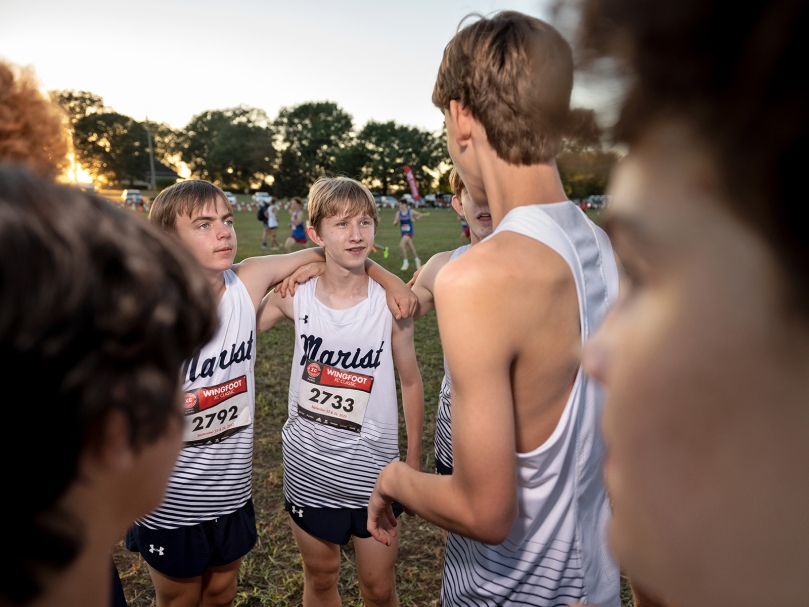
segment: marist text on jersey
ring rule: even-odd
[[[384,349],[385,340],[381,342],[379,349],[375,350],[371,348],[363,355],[360,347],[353,351],[334,350],[324,349],[321,353],[320,350],[323,345],[323,338],[312,335],[301,334],[304,353],[299,363],[302,367],[309,360],[315,360],[320,363],[332,366],[339,366],[345,369],[374,369],[380,366],[380,356]]]
[[[200,354],[196,355],[187,362],[187,372],[183,374],[187,382],[193,382],[198,378],[205,378],[212,377],[215,369],[218,367],[224,371],[233,364],[240,363],[247,360],[251,360],[252,355],[253,333],[251,330],[248,340],[242,341],[238,348],[236,343],[232,344],[230,350],[225,349],[217,356],[203,359],[202,364],[197,375],[199,363]]]

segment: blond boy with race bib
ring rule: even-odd
[[[367,530],[367,504],[379,471],[391,461],[398,461],[398,412],[394,367],[399,371],[408,444],[407,465],[419,471],[423,417],[423,387],[415,356],[412,319],[394,320],[385,304],[382,286],[367,275],[364,261],[372,248],[379,215],[372,195],[361,183],[345,178],[322,178],[311,188],[309,204],[309,237],[324,250],[326,258],[324,274],[299,286],[294,297],[284,298],[276,292],[266,298],[260,318],[260,329],[269,328],[284,318],[294,320],[296,339],[289,389],[289,417],[283,431],[285,505],[304,564],[304,606],[339,605],[340,546],[353,538],[360,587],[366,606],[398,606],[394,573],[398,542],[385,546],[373,540]]]
[[[184,445],[170,481],[167,495],[160,507],[137,522],[127,535],[127,547],[140,552],[148,564],[160,607],[187,605],[231,605],[235,597],[237,574],[241,561],[256,541],[255,516],[251,497],[254,403],[254,368],[256,352],[256,311],[267,289],[303,264],[322,259],[322,251],[312,250],[285,255],[250,258],[234,265],[237,244],[232,209],[222,190],[205,181],[188,180],[167,188],[155,199],[150,212],[150,221],[174,233],[196,258],[218,303],[219,327],[213,339],[185,363],[182,373],[184,397]],[[371,270],[395,289],[398,280],[387,272]]]

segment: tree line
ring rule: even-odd
[[[274,120],[264,110],[245,106],[200,112],[183,128],[175,129],[164,123],[140,122],[105,105],[102,97],[86,91],[61,90],[50,93],[67,113],[71,125],[76,159],[95,179],[110,185],[144,179],[150,173],[147,127],[153,141],[155,160],[176,171],[185,164],[193,177],[212,181],[224,189],[239,191],[247,189],[267,191],[279,197],[305,196],[312,183],[321,176],[341,174],[358,179],[371,189],[385,195],[409,190],[402,166],[413,168],[420,192],[449,191],[447,166],[451,163],[446,150],[446,132],[435,133],[397,123],[370,121],[356,130],[352,116],[332,101],[309,102],[281,109]],[[573,110],[579,123],[576,136],[569,137],[559,158],[559,167],[569,196],[579,198],[603,192],[609,171],[618,158],[613,152],[603,149],[601,133],[592,110]]]

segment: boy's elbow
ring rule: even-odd
[[[469,538],[490,545],[497,545],[506,540],[518,516],[516,494],[513,499],[494,504],[490,507],[479,509],[471,526],[472,534]]]

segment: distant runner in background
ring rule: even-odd
[[[267,209],[267,230],[271,236],[270,249],[273,250],[279,250],[280,248],[277,238],[278,219],[277,215],[278,211],[278,203],[276,197],[271,197],[269,205]],[[266,235],[265,233],[263,240],[266,244]]]
[[[409,266],[407,250],[409,248],[413,253],[416,269],[420,268],[421,264],[412,240],[414,231],[413,227],[413,222],[421,218],[422,214],[409,208],[407,200],[402,198],[399,203],[399,209],[397,212],[393,223],[400,226],[401,238],[399,246],[403,259],[402,271],[407,270]]]
[[[309,247],[306,232],[306,225],[304,220],[303,205],[302,200],[298,197],[291,198],[289,210],[291,217],[290,225],[292,229],[291,235],[287,239],[284,246],[287,253],[290,253],[295,244],[300,244],[305,247]]]

